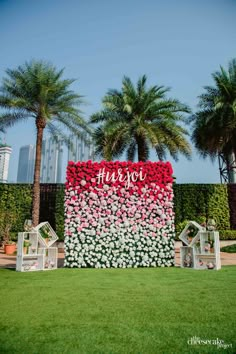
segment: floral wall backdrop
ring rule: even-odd
[[[126,162],[109,162],[103,161],[99,163],[89,161],[87,162],[69,162],[67,170],[67,177],[65,197],[65,267],[88,267],[103,268],[112,267],[116,268],[170,266],[174,265],[174,224],[172,178],[172,168],[170,163],[156,162],[140,162],[136,163]]]

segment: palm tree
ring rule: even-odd
[[[197,149],[204,158],[209,156],[214,160],[219,154],[223,154],[227,167],[229,179],[229,182],[236,182],[236,168],[235,164],[236,148],[236,58],[229,62],[228,72],[222,67],[220,67],[220,71],[214,72],[212,75],[214,82],[214,86],[204,86],[205,91],[206,92],[199,96],[199,109],[193,117],[194,127],[192,139]]]
[[[185,105],[174,99],[166,99],[166,93],[170,90],[162,86],[155,86],[148,88],[146,86],[147,79],[145,75],[137,81],[137,86],[136,88],[128,77],[124,77],[121,91],[115,90],[109,90],[107,94],[103,99],[104,110],[93,115],[90,120],[93,123],[101,123],[95,130],[93,136],[95,143],[95,149],[97,154],[108,160],[119,157],[126,151],[127,159],[133,161],[137,155],[139,161],[146,161],[149,156],[150,149],[154,148],[159,159],[162,160],[166,157],[167,150],[176,161],[178,157],[178,153],[182,153],[189,158],[191,153],[191,148],[184,136],[187,135],[187,131],[178,123],[184,120],[183,113],[189,113],[190,109]]]
[[[14,70],[8,69],[6,72],[7,76],[3,79],[3,83],[0,89],[0,107],[4,108],[4,113],[0,117],[0,125],[1,129],[12,126],[14,124],[29,118],[33,118],[35,122],[37,134],[36,143],[36,151],[33,190],[32,221],[34,226],[39,223],[40,193],[40,173],[43,132],[46,127],[55,137],[59,136],[68,141],[68,139],[62,129],[64,127],[68,128],[71,132],[78,134],[79,127],[85,127],[85,123],[79,114],[78,107],[81,103],[81,96],[70,90],[70,85],[75,81],[62,79],[63,70],[57,70],[52,64],[41,61],[30,61]]]

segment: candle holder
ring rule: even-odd
[[[207,225],[207,230],[210,231],[214,231],[216,228],[216,223],[214,219],[213,218],[209,218],[207,222],[207,223],[206,227]]]
[[[33,229],[32,220],[28,219],[26,219],[24,223],[24,230],[27,232],[29,232]]]

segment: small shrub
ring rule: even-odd
[[[236,240],[236,230],[219,230],[220,241],[221,240]]]
[[[231,244],[233,245],[226,246],[221,248],[221,252],[234,253],[236,253],[236,244]]]

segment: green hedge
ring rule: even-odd
[[[236,230],[219,230],[220,241],[221,240],[236,240]]]
[[[61,187],[57,192],[55,206],[55,226],[56,232],[60,240],[64,240],[64,197],[65,189],[64,185],[61,185]]]
[[[230,230],[230,219],[228,203],[228,194],[226,185],[218,184],[174,184],[174,204],[176,231],[177,235],[181,231],[186,220],[195,220],[200,223],[209,217],[213,217],[216,221],[218,230]],[[11,210],[17,213],[17,219],[13,226],[12,231],[17,232],[23,229],[24,220],[31,217],[32,191],[32,186],[24,184],[0,184],[0,210]],[[61,240],[64,238],[64,184],[49,184],[41,186],[41,197],[44,196],[44,200],[41,204],[41,221],[49,221]],[[235,231],[221,231],[221,239],[234,239]],[[46,215],[48,220],[44,220]]]
[[[0,213],[6,211],[11,211],[11,213],[15,215],[15,221],[13,225],[11,230],[13,234],[16,234],[18,231],[23,230],[23,227],[25,219],[31,219],[32,194],[32,185],[10,184],[0,184]]]
[[[215,219],[218,229],[225,230],[230,229],[230,217],[228,203],[228,196],[227,185],[219,184],[174,184],[174,201],[175,221],[177,234],[181,231],[182,223],[188,220],[194,220],[200,223],[212,216]]]

